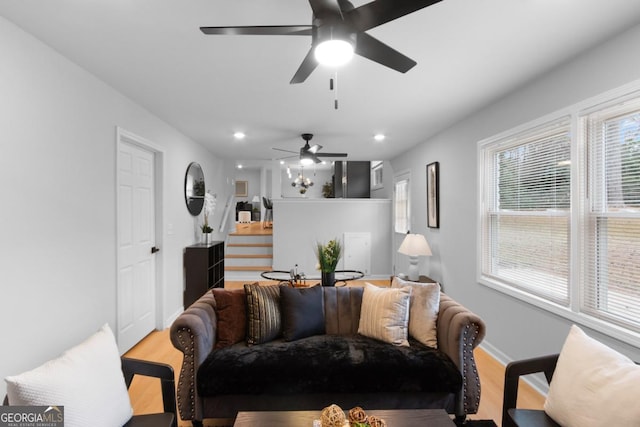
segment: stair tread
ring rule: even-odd
[[[228,236],[272,236],[272,233],[268,232],[270,233],[250,232],[233,232],[228,234],[230,235]]]
[[[228,271],[272,271],[272,266],[225,266],[225,270]]]
[[[224,258],[236,258],[236,259],[240,258],[240,259],[244,258],[248,259],[255,258],[273,258],[273,254],[231,254],[227,253]]]
[[[230,243],[226,245],[228,246],[226,247],[273,247],[273,243]]]

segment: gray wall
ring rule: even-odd
[[[202,219],[192,217],[186,209],[183,190],[185,171],[190,162],[197,161],[203,166],[207,187],[218,194],[219,203],[212,222],[219,223],[233,172],[219,159],[144,109],[0,16],[0,39],[2,43],[2,62],[0,84],[0,188],[3,203],[0,213],[0,322],[3,326],[2,339],[4,351],[0,352],[0,378],[32,368],[84,339],[107,322],[116,330],[116,132],[117,125],[152,142],[164,152],[162,206],[160,218],[164,225],[160,256],[162,260],[159,326],[167,326],[182,309],[183,266],[182,249],[199,238],[198,226]],[[0,395],[4,395],[4,381],[0,387]]]
[[[304,200],[274,199],[274,217],[273,240],[274,245],[273,264],[274,270],[290,270],[296,264],[308,275],[316,272],[315,267],[317,263],[313,247],[318,242],[324,243],[333,238],[341,239],[344,232],[371,232],[371,276],[388,277],[391,270],[391,201],[380,199],[312,199]]]
[[[477,233],[477,176],[477,142],[483,139],[536,119],[585,99],[626,84],[640,78],[640,56],[636,54],[640,37],[640,25],[614,39],[567,63],[497,102],[458,122],[446,130],[391,161],[395,171],[408,169],[412,170],[412,232],[425,233],[435,255],[427,259],[428,275],[443,282],[447,292],[481,316],[487,323],[486,347],[503,359],[511,360],[558,352],[566,336],[571,322],[565,319],[481,285],[476,281]],[[426,229],[425,165],[434,161],[440,161],[440,199],[441,229]],[[640,360],[640,350],[626,344],[585,328],[587,333],[626,354],[635,360]]]
[[[242,196],[236,197],[236,201],[245,201],[252,202],[254,196],[258,196],[260,200],[259,208],[262,204],[261,197],[261,169],[236,169],[235,178],[236,181],[247,181],[247,196]]]

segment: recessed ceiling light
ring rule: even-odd
[[[284,160],[280,160],[280,164],[283,165],[285,164],[285,161]]]
[[[379,133],[374,135],[374,139],[377,141],[383,141],[385,139],[385,135]]]
[[[233,135],[235,139],[236,139],[240,140],[245,138],[245,133],[241,132],[235,132]]]
[[[238,169],[242,169],[243,167],[243,165],[242,164],[238,164],[237,167]]]

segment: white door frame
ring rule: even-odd
[[[156,144],[146,139],[124,129],[120,127],[116,127],[117,138],[116,139],[116,192],[115,196],[116,222],[118,217],[117,213],[118,193],[118,177],[119,157],[117,154],[121,144],[125,143],[137,146],[154,154],[155,164],[154,188],[155,242],[160,251],[155,254],[155,300],[156,329],[161,330],[165,328],[164,321],[164,294],[163,290],[164,268],[164,254],[163,237],[164,223],[162,206],[163,202],[164,150]],[[117,251],[119,247],[119,234],[118,230],[119,224],[116,224],[116,261],[118,257]],[[116,263],[116,281],[118,278],[118,260]],[[119,284],[115,284],[117,290]]]

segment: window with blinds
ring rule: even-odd
[[[528,126],[479,142],[480,201],[478,272],[481,283],[606,333],[621,336],[640,345],[640,81],[631,92],[615,91],[567,108],[567,116],[536,126]]]
[[[395,182],[394,191],[394,232],[406,234],[409,230],[410,222],[409,212],[410,214],[409,197],[409,177],[399,179]]]
[[[593,111],[582,118],[582,124],[586,134],[588,166],[583,171],[587,191],[585,227],[585,254],[583,258],[583,277],[581,310],[591,315],[640,332],[640,97],[608,107]]]
[[[571,178],[570,172],[571,158],[570,121],[568,117],[538,127],[486,143],[481,148],[484,174],[483,191],[484,196],[481,223],[481,275],[485,278],[535,295],[565,306],[569,305],[570,225]]]

